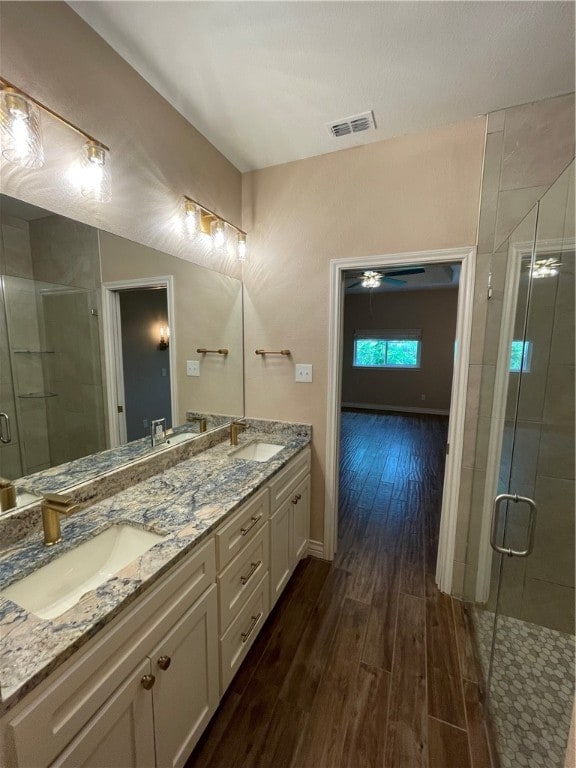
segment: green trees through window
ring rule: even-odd
[[[420,364],[420,340],[404,340],[369,338],[355,338],[353,366],[359,367],[404,368],[418,368]]]

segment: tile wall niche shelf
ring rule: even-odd
[[[14,350],[14,354],[55,354],[55,350],[45,350],[39,349],[39,350],[17,349],[19,350]]]
[[[48,392],[32,392],[30,393],[26,393],[18,395],[18,399],[43,399],[47,398],[56,397],[58,393]]]

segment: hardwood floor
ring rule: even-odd
[[[187,768],[487,768],[491,764],[484,732],[473,651],[462,604],[437,591],[434,580],[447,424],[445,417],[345,412],[342,419],[341,482],[338,553],[333,564],[310,558],[301,563],[231,685],[213,719],[188,762]]]

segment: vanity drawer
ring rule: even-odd
[[[268,525],[267,521],[254,538],[225,569],[218,577],[220,604],[220,626],[221,634],[224,634],[229,625],[244,605],[263,576],[269,569],[269,544]]]
[[[270,490],[270,509],[271,513],[275,512],[310,471],[311,457],[311,452],[308,446],[282,470],[273,478],[269,484]]]
[[[269,489],[265,488],[259,492],[238,511],[234,515],[231,520],[215,533],[218,565],[218,571],[222,570],[260,530],[268,519],[269,513]]]
[[[221,694],[224,693],[258,634],[269,612],[269,576],[267,572],[258,585],[252,596],[230,626],[220,641],[221,687]]]

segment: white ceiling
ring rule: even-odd
[[[129,2],[108,0],[69,3],[82,17],[161,94],[243,172],[431,128],[509,106],[574,91],[574,2],[478,2],[471,0],[455,2],[206,2],[197,0]],[[331,138],[325,123],[373,109],[378,130],[338,139]]]

